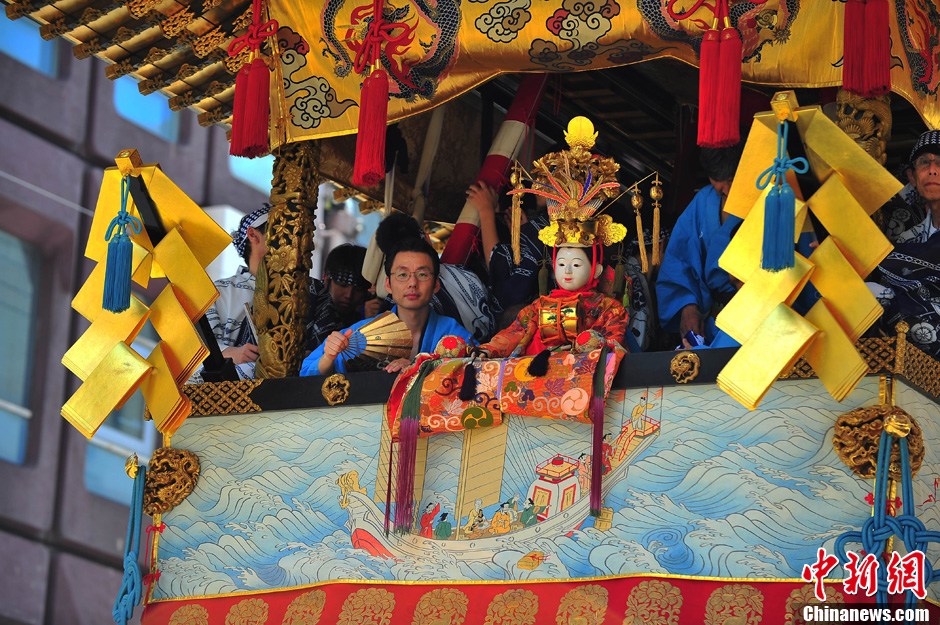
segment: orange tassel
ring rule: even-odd
[[[361,93],[360,110],[353,176],[353,185],[371,187],[379,184],[385,178],[385,143],[389,97],[389,81],[387,73],[381,69],[376,69],[363,82]]]

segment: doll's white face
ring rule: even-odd
[[[597,277],[591,275],[591,262],[584,248],[566,247],[558,249],[555,257],[554,274],[559,288],[571,291],[577,290],[588,284],[592,277]],[[599,265],[595,273],[599,274],[602,269]]]

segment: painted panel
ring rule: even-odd
[[[433,526],[452,524],[451,540],[420,537],[418,521],[411,535],[384,535],[384,494],[375,497],[382,409],[380,405],[191,419],[178,431],[173,444],[199,454],[203,472],[194,494],[166,516],[159,552],[160,575],[153,598],[189,597],[293,587],[333,580],[494,580],[570,579],[638,573],[766,579],[797,578],[821,545],[830,551],[841,532],[859,527],[871,511],[865,500],[872,482],[854,477],[832,451],[833,422],[840,413],[878,401],[878,379],[867,377],[842,405],[830,399],[817,380],[780,382],[757,411],[747,411],[714,387],[614,390],[604,417],[612,440],[612,469],[604,478],[604,507],[610,511],[610,529],[600,530],[588,514],[587,493],[580,493],[572,506],[526,527],[522,519],[537,465],[560,455],[575,459],[590,454],[591,425],[512,417],[507,419],[503,470],[486,478],[499,481],[499,503],[482,505],[484,522],[469,530],[475,501],[465,501],[460,519],[454,519],[464,444],[461,434],[444,434],[429,438],[423,491],[416,507],[419,517],[434,511]],[[940,407],[902,386],[897,403],[915,416],[923,429],[928,453],[914,484],[918,515],[929,528],[940,528],[940,508],[935,504],[940,462],[934,441],[940,441]],[[510,532],[498,535],[489,526],[500,506],[509,502]],[[530,551],[545,554],[538,566],[518,566]],[[932,562],[940,551],[930,548]]]

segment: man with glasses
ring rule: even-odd
[[[885,309],[881,321],[881,331],[893,334],[895,323],[905,321],[909,326],[908,341],[935,357],[940,357],[940,264],[940,202],[940,131],[934,130],[922,133],[911,154],[908,175],[910,183],[916,190],[926,211],[924,220],[899,235],[896,240],[896,247],[882,262],[869,278],[869,287]]]
[[[406,325],[412,333],[413,341],[411,358],[400,358],[385,366],[384,370],[390,373],[397,373],[409,364],[419,352],[432,352],[442,337],[454,334],[471,344],[475,344],[471,334],[455,319],[438,314],[430,308],[431,297],[440,289],[440,260],[433,248],[424,239],[408,238],[397,243],[385,257],[386,287],[396,305],[391,309]],[[369,322],[371,318],[355,324],[341,332],[334,332],[304,360],[300,375],[324,375],[331,372],[346,373],[347,369],[343,359],[338,356],[347,349],[352,332]]]
[[[910,185],[915,189],[926,211],[926,216],[924,220],[898,236],[895,242],[899,244],[913,241],[923,243],[940,230],[940,130],[931,130],[921,135],[913,150],[907,174]]]

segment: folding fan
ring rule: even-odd
[[[345,363],[348,370],[359,370],[374,369],[381,363],[389,362],[394,359],[410,357],[413,345],[412,333],[401,319],[390,311],[377,316],[353,332],[349,338],[349,346],[338,355]]]

